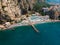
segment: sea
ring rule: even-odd
[[[46,3],[53,5],[60,5],[60,0],[45,0]]]
[[[34,25],[39,31],[40,32],[35,32],[33,28],[30,26],[24,26],[16,27],[11,29],[3,30],[5,31],[0,31],[0,45],[60,45],[60,22],[52,22],[48,23],[38,24]]]

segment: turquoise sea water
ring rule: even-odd
[[[52,5],[60,5],[60,0],[46,0],[46,3],[52,3]]]
[[[12,29],[4,31],[0,31],[0,45],[60,45],[60,22],[54,22],[56,23],[51,22],[53,23],[50,23],[38,24],[34,26],[40,31],[40,33],[36,33],[31,26],[27,26],[19,27],[15,28],[15,31],[12,31]]]

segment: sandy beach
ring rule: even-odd
[[[21,26],[25,26],[30,25],[28,21],[25,20],[20,23],[14,24],[8,27],[9,28],[7,29],[16,27]],[[60,22],[60,20],[46,20],[44,21],[39,21],[31,22],[33,25],[38,24],[48,23],[53,22]]]

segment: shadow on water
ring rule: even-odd
[[[50,23],[38,24],[34,26],[40,31],[40,33],[36,33],[31,26],[23,26],[14,28],[15,30],[14,31],[10,30],[12,29],[3,31],[1,32],[0,30],[0,45],[60,45],[60,22],[56,22],[54,23]]]

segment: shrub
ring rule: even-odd
[[[45,7],[50,7],[50,5],[45,3],[36,3],[33,8],[33,10],[42,14],[43,15],[45,14],[42,12],[42,8]]]

